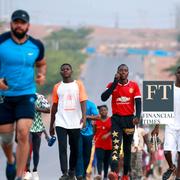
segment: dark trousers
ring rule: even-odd
[[[34,167],[33,171],[37,171],[37,169],[39,162],[39,158],[40,158],[39,154],[41,142],[41,135],[42,133],[40,132],[36,133],[30,132],[30,145],[32,145],[33,159],[33,163]],[[31,153],[30,151],[28,158],[26,166],[27,170],[30,171],[30,165],[31,157]]]
[[[127,175],[130,169],[131,155],[131,146],[133,138],[134,130],[133,119],[133,115],[131,116],[125,116],[113,115],[111,120],[112,122],[112,130],[111,128],[112,136],[112,144],[113,146],[112,153],[111,170],[117,172],[118,174],[118,164],[120,151],[122,139],[123,139],[123,143],[124,161],[124,175]]]
[[[92,143],[93,135],[87,136],[83,136],[85,135],[80,134],[79,143],[79,150],[77,163],[76,170],[76,176],[81,176],[85,177],[86,173],[86,170],[88,166],[90,158],[91,153]]]
[[[104,178],[107,178],[108,169],[110,164],[111,156],[111,150],[105,150],[100,148],[96,148],[97,165],[98,174],[101,175],[103,168],[104,170]],[[103,167],[104,165],[104,169]]]
[[[62,173],[64,174],[68,172],[67,155],[67,135],[69,138],[70,151],[69,166],[69,173],[72,173],[74,176],[77,161],[78,153],[78,146],[80,131],[80,129],[67,129],[60,127],[56,127],[56,131],[58,140],[59,152],[59,156],[61,168]]]

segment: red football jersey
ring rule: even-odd
[[[112,102],[111,100],[112,112],[113,114],[117,114],[123,116],[133,115],[135,111],[134,106],[135,98],[137,98],[141,97],[140,89],[139,88],[136,82],[132,81],[128,81],[128,83],[123,85],[119,83],[118,84],[114,90],[112,94]],[[108,84],[107,88],[109,88],[111,86],[112,82]]]
[[[106,134],[111,131],[111,119],[110,117],[108,118],[104,121],[100,120],[95,121],[96,130],[95,137],[96,142],[95,143],[95,147],[97,148],[101,148],[105,150],[111,150],[112,148],[112,138],[110,134],[107,138],[108,139],[102,139],[102,136]]]

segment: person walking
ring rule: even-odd
[[[122,138],[123,138],[124,163],[124,172],[122,180],[128,180],[129,178],[128,174],[130,169],[131,155],[131,145],[133,138],[134,129],[135,125],[139,123],[140,119],[141,109],[141,95],[140,90],[137,83],[133,81],[128,80],[128,76],[129,72],[128,66],[126,64],[122,64],[117,68],[117,72],[115,75],[114,81],[107,85],[107,90],[102,93],[101,97],[102,101],[106,101],[112,94],[112,102],[111,100],[112,108],[112,115],[111,119],[112,123],[112,127],[111,131],[113,144],[112,151],[111,171],[108,175],[110,179],[118,180],[118,165],[119,155]],[[134,115],[135,111],[137,113]],[[136,111],[135,108],[133,108],[136,107]]]
[[[49,131],[51,136],[55,134],[54,125],[56,128],[56,132],[58,140],[59,154],[61,169],[63,175],[60,178],[60,180],[75,180],[75,170],[77,162],[78,154],[79,140],[81,124],[85,128],[86,118],[86,103],[87,97],[83,83],[79,80],[73,80],[72,75],[73,71],[71,65],[67,63],[61,65],[60,69],[60,73],[62,77],[62,81],[61,81],[54,86],[53,91],[52,100],[53,104],[51,110],[51,118],[50,129]],[[70,152],[69,165],[69,169],[68,171],[67,146],[67,135],[69,138]]]

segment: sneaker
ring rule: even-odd
[[[168,169],[167,170],[167,171],[163,173],[162,178],[162,180],[166,180],[170,178],[170,176],[176,172],[176,168],[174,164],[173,167]]]
[[[35,172],[32,172],[32,179],[35,180],[39,180],[39,176],[37,171],[33,171]]]
[[[118,176],[116,172],[111,172],[113,171],[109,172],[108,176],[109,180],[118,180]]]
[[[79,180],[83,180],[83,176],[79,175],[81,176],[77,176],[76,179]]]
[[[23,179],[26,180],[32,180],[32,176],[31,172],[27,171],[24,176]]]
[[[63,174],[59,179],[60,180],[69,180],[69,176],[67,174]]]
[[[96,175],[98,176],[95,176],[94,180],[102,180],[102,179],[101,175]]]
[[[20,177],[18,177],[14,180],[24,180]]]
[[[6,169],[6,174],[7,180],[14,180],[16,176],[16,161],[15,159],[13,164],[8,164],[7,162]]]
[[[123,175],[121,179],[122,180],[130,180],[129,176],[127,175]]]
[[[56,137],[54,136],[52,136],[48,141],[48,146],[52,146],[55,142],[56,141]]]
[[[75,173],[75,171],[73,171],[69,170],[68,175],[69,176],[68,180],[76,180]]]

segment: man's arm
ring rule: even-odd
[[[135,118],[133,120],[133,124],[138,124],[140,122],[141,112],[141,98],[135,98],[136,112]]]
[[[45,59],[43,59],[39,61],[36,61],[36,65],[37,71],[36,80],[37,84],[42,85],[44,84],[46,77],[46,68],[47,68]]]
[[[86,101],[82,101],[80,102],[81,106],[82,116],[81,123],[83,123],[83,127],[87,126],[86,125]]]
[[[7,90],[8,88],[8,86],[4,78],[0,78],[0,90]]]
[[[157,135],[158,137],[159,131],[159,124],[155,125],[155,126],[151,133],[151,136]]]
[[[117,82],[113,82],[111,86],[104,92],[102,93],[101,98],[102,101],[106,101],[110,96],[113,92],[113,91],[116,87],[118,83]]]
[[[51,118],[49,132],[52,137],[55,133],[54,129],[55,115],[57,111],[57,108],[58,104],[57,103],[53,103],[51,110]]]

